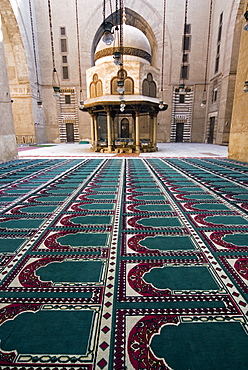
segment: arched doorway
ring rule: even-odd
[[[129,138],[129,120],[127,118],[123,118],[121,121],[121,131],[120,129],[121,134],[121,138]]]

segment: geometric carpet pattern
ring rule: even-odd
[[[248,165],[222,158],[118,158],[55,159],[23,159],[0,164],[0,368],[8,370],[54,369],[108,370],[170,370],[247,369],[248,355]]]

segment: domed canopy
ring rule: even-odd
[[[144,33],[137,28],[129,25],[123,24],[123,51],[125,56],[136,57],[144,59],[150,63],[151,61],[151,49],[150,44],[147,38]],[[109,56],[113,57],[113,52],[119,48],[119,31],[113,29],[114,31],[114,42],[110,45],[106,45],[101,39],[98,44],[96,48],[95,55],[95,61],[101,58]]]

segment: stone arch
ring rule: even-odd
[[[128,6],[128,1],[126,1],[125,13],[126,15],[126,24],[133,26],[141,30],[145,34],[148,39],[151,46],[152,56],[152,60],[151,64],[156,67],[158,67],[158,56],[159,50],[158,45],[161,41],[157,39],[155,35],[159,35],[159,32],[156,32],[155,28],[161,27],[162,19],[161,15],[154,9],[151,5],[144,1],[143,4],[145,11],[149,14],[153,13],[154,18],[146,18],[149,19],[153,19],[154,27],[146,21],[145,17],[131,9],[132,4],[130,4],[130,9]],[[99,24],[99,26],[94,37],[92,44],[91,53],[91,66],[95,65],[94,64],[94,56],[96,47],[99,41],[103,34],[103,31]],[[118,23],[119,17],[117,13],[117,16],[115,11],[113,14],[109,15],[106,19],[106,21],[110,21],[114,25]],[[96,10],[101,11],[101,7]]]
[[[32,101],[32,96],[27,56],[24,46],[23,39],[19,25],[10,0],[1,0],[1,7],[0,12],[2,23],[3,38],[5,53],[6,64],[10,89],[11,98],[13,101],[12,107],[13,113],[15,130],[17,142],[22,143],[23,141],[23,136],[26,143],[31,142],[36,142],[34,121]]]

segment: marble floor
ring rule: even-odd
[[[139,158],[146,157],[227,157],[228,153],[228,146],[223,146],[211,144],[193,143],[158,143],[158,151],[151,153],[140,153]],[[19,158],[45,157],[83,157],[87,156],[94,157],[112,157],[116,155],[115,153],[109,154],[95,153],[90,150],[91,144],[65,143],[60,144],[45,144],[50,146],[37,147],[33,146],[19,146],[18,150]]]

